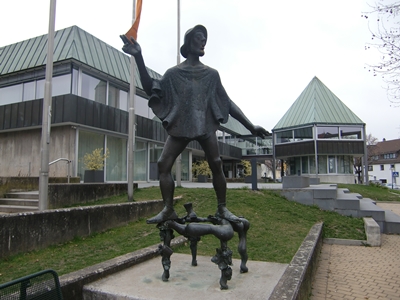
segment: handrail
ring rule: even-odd
[[[67,182],[70,183],[70,169],[69,165],[72,161],[67,158],[59,158],[49,163],[49,166],[60,161],[66,161],[68,165],[68,166],[67,170],[68,168]]]

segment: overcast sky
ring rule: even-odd
[[[367,21],[361,17],[362,12],[368,10],[367,0],[303,0],[272,1],[268,0],[181,0],[181,41],[186,30],[198,24],[204,25],[209,30],[205,56],[201,59],[204,63],[218,70],[227,93],[252,122],[270,130],[275,126],[315,75],[360,118],[367,124],[367,132],[380,139],[400,139],[400,108],[394,108],[387,99],[383,81],[378,77],[373,77],[365,68],[367,63],[379,62],[378,52],[364,50],[365,45],[371,38]],[[123,46],[119,36],[130,28],[132,20],[132,0],[57,0],[56,30],[76,25],[119,50]],[[138,36],[146,65],[161,74],[177,63],[177,0],[144,0]],[[0,19],[0,47],[47,33],[50,0],[0,0],[2,15]]]

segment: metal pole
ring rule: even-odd
[[[128,140],[128,179],[127,177],[128,185],[128,201],[131,202],[134,200],[133,197],[134,165],[135,138],[136,125],[135,122],[135,104],[134,97],[136,92],[135,77],[136,64],[135,60],[132,55],[130,58],[130,87],[129,110],[128,112],[129,116]],[[133,2],[132,25],[135,21],[136,15],[136,0],[134,0]]]
[[[51,117],[52,86],[53,64],[54,39],[55,25],[56,0],[51,0],[50,5],[48,39],[47,57],[44,92],[42,123],[41,146],[41,168],[39,174],[39,210],[44,212],[48,207],[48,188],[49,166],[49,147],[50,139]]]
[[[364,164],[364,173],[363,171],[364,177],[364,185],[368,185],[369,183],[368,165],[368,155],[366,141],[366,129],[364,124],[363,129],[363,133],[364,151],[364,158],[363,156]]]
[[[180,64],[180,0],[177,0],[177,65]],[[176,182],[177,186],[181,187],[182,186],[181,182],[182,162],[182,154],[181,154],[177,157],[176,162]]]

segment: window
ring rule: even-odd
[[[276,140],[277,144],[284,143],[292,142],[293,140],[293,134],[292,130],[288,130],[288,131],[277,132],[276,135]]]
[[[109,156],[106,160],[106,181],[127,181],[127,140],[123,138],[119,138],[110,136],[107,136],[107,148],[109,151]]]
[[[373,171],[373,166],[372,165],[368,165],[368,171]]]
[[[321,174],[327,174],[327,156],[318,156],[318,173]]]
[[[295,129],[293,133],[294,133],[294,141],[310,140],[313,139],[313,132],[312,127],[306,127],[308,128],[303,128]]]
[[[35,99],[36,89],[36,82],[34,81],[30,82],[27,82],[23,84],[23,101],[27,101]]]
[[[82,81],[81,96],[88,99],[104,104],[106,104],[107,86],[107,82],[93,77],[83,73],[82,76]]]
[[[23,88],[22,84],[6,87],[0,89],[0,105],[3,105],[13,103],[21,102],[22,100],[22,96]]]
[[[395,155],[395,153],[386,153],[388,154],[384,154],[384,159],[392,159],[396,158]]]
[[[380,165],[380,170],[383,171],[384,169],[384,165]]]
[[[68,75],[56,76],[58,77],[53,77],[52,84],[52,96],[56,96],[61,95],[70,94],[71,90],[71,74],[66,74]]]
[[[362,139],[362,134],[361,136],[362,128],[358,127],[340,127],[340,133],[341,139]]]
[[[339,132],[338,127],[317,127],[317,133],[318,139],[338,139],[339,137]]]
[[[310,172],[308,173],[312,174],[316,174],[315,167],[315,156],[309,156],[309,158]]]
[[[308,157],[306,156],[307,157],[302,157],[302,172],[303,174],[307,174],[308,172]]]
[[[329,173],[334,173],[338,172],[336,170],[336,157],[334,156],[329,156],[328,160],[328,164],[329,170],[328,168]]]

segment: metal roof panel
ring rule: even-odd
[[[308,124],[357,124],[362,125],[365,123],[359,118],[333,93],[316,77],[314,77],[289,109],[275,126],[273,130],[287,128],[302,126]]]

